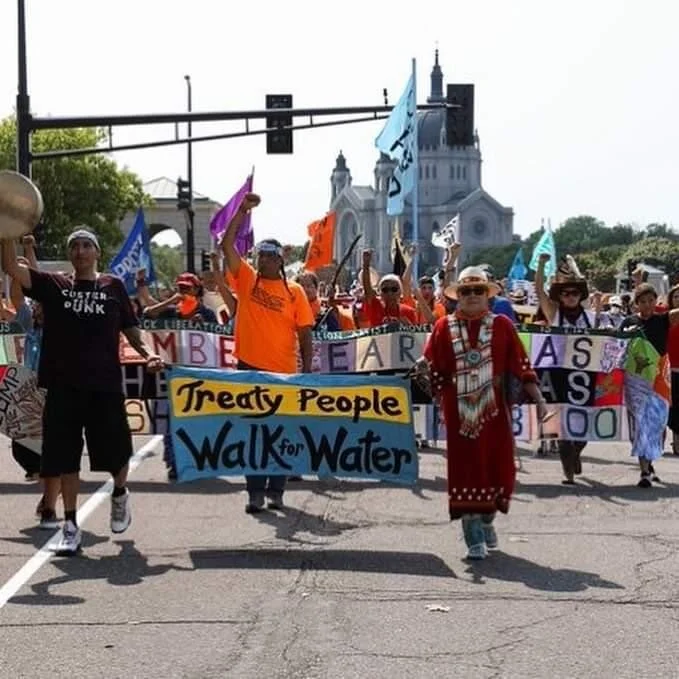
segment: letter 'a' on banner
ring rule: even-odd
[[[307,229],[310,240],[303,268],[307,271],[315,271],[331,264],[333,259],[336,218],[336,211],[331,211],[326,214],[326,216],[309,224]]]
[[[251,371],[226,372],[173,366],[169,375],[170,425],[179,482],[228,475],[311,475],[369,479],[413,486],[418,476],[418,463],[409,383],[401,378],[390,376],[325,375],[313,374],[281,375]]]

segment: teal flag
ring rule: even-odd
[[[519,248],[516,253],[509,271],[507,275],[508,281],[512,281],[525,280],[527,275],[527,269],[524,262],[523,252],[521,248]]]
[[[545,266],[545,271],[546,281],[556,273],[556,251],[554,241],[553,234],[548,227],[544,231],[533,251],[531,259],[529,263],[529,268],[533,271],[537,271],[538,267],[538,261],[541,254],[546,253],[550,255],[550,259]]]

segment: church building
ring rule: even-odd
[[[420,273],[433,272],[441,266],[443,251],[431,244],[432,233],[436,232],[458,214],[457,240],[463,244],[461,262],[476,249],[511,244],[513,234],[513,210],[502,205],[482,188],[480,143],[477,132],[473,146],[449,147],[446,140],[446,109],[418,111],[419,185],[419,236],[417,240]],[[354,185],[346,159],[340,150],[331,178],[331,192],[330,209],[337,212],[335,252],[338,260],[357,234],[362,233],[363,237],[355,251],[350,267],[355,271],[360,268],[361,249],[369,248],[375,249],[374,267],[381,273],[391,272],[390,248],[394,219],[386,214],[388,180],[395,165],[385,154],[380,154],[374,169],[374,183],[370,185]],[[429,103],[445,103],[446,99],[443,89],[443,75],[436,49],[434,66],[431,73]],[[413,242],[412,200],[406,197],[406,210],[399,218],[401,238],[406,245]]]

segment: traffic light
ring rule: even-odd
[[[201,252],[201,271],[206,272],[211,270],[211,266],[210,255],[204,248]]]
[[[179,178],[177,180],[177,210],[183,210],[190,209],[192,205],[192,192],[190,183],[186,180]]]
[[[474,84],[447,84],[447,104],[452,105],[447,108],[446,131],[448,146],[472,146],[474,142]]]
[[[638,261],[633,259],[628,259],[627,262],[627,275],[631,282],[632,279],[632,275],[638,265]]]
[[[271,115],[266,117],[266,130],[273,130],[266,133],[266,148],[267,154],[293,154],[293,148],[292,129],[286,130],[280,128],[289,127],[293,126],[293,120],[292,116]],[[284,94],[280,95],[272,94],[266,94],[266,109],[277,109],[275,108],[291,109],[293,105],[293,98],[291,94]]]

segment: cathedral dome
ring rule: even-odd
[[[444,108],[437,110],[430,110],[418,113],[418,146],[420,150],[434,150],[440,147],[441,141],[441,130],[445,127],[446,121],[446,113]]]

